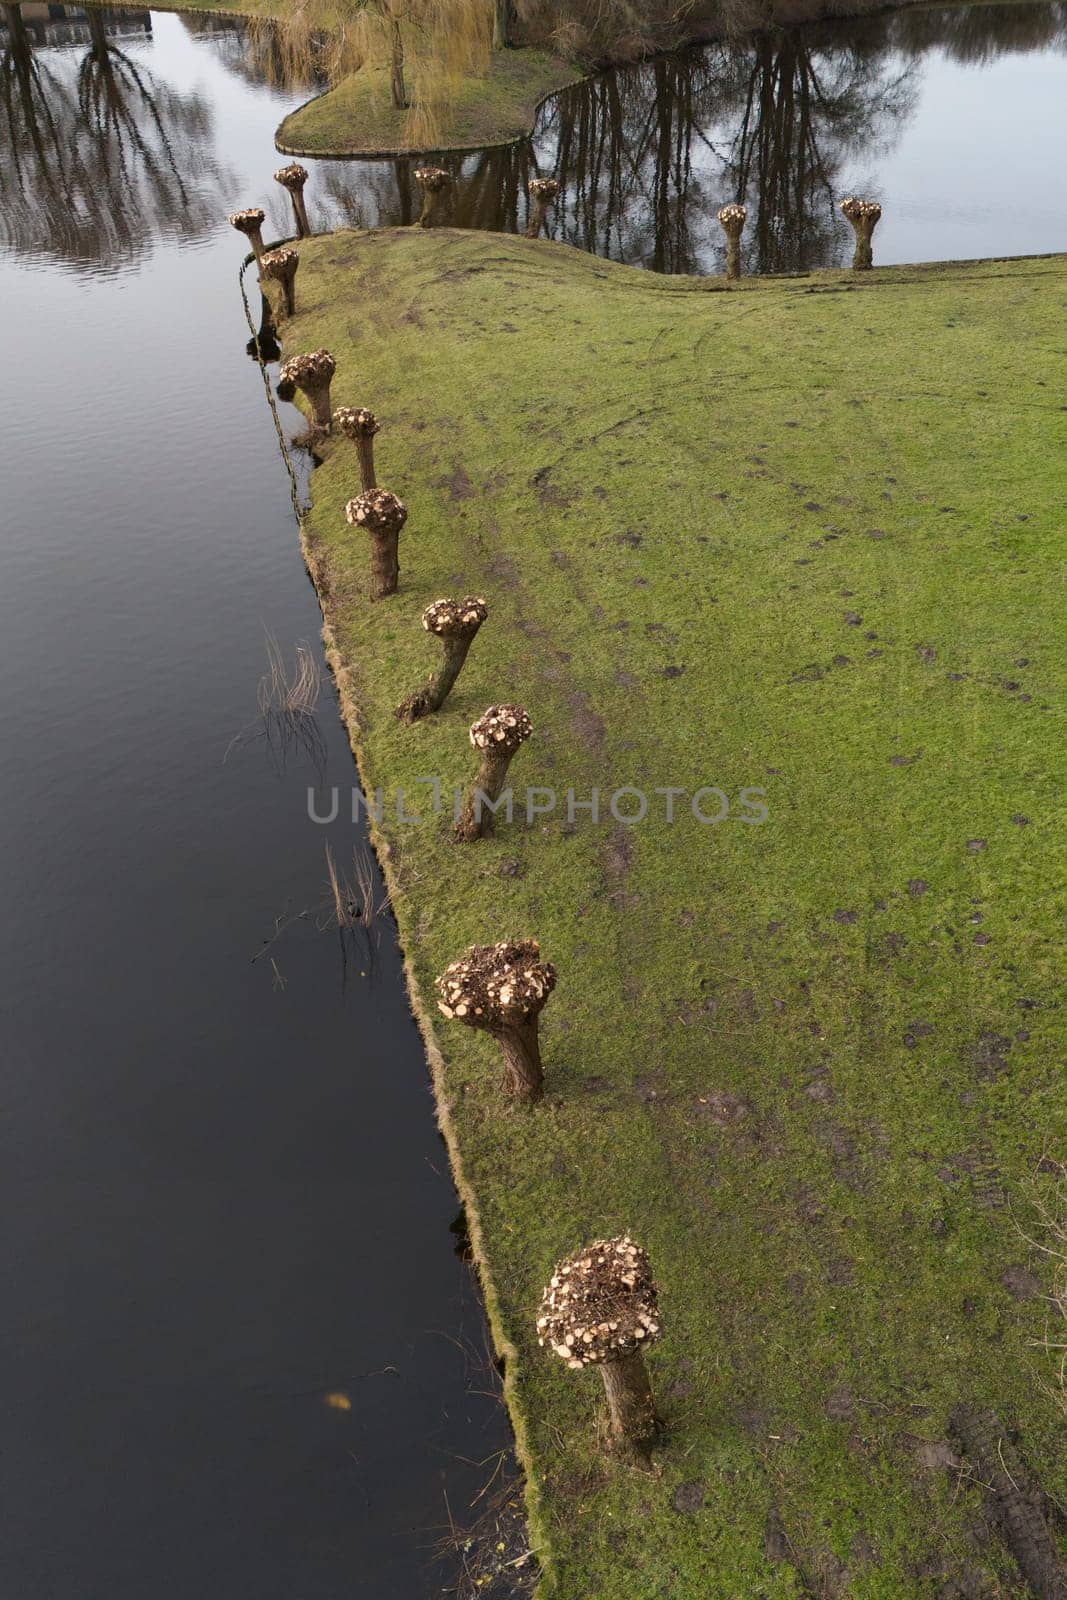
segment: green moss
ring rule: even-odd
[[[409,502],[397,597],[367,602],[367,546],[341,514],[356,485],[355,451],[342,439],[327,443],[306,534],[369,784],[424,797],[423,775],[460,785],[474,770],[466,726],[491,700],[522,699],[536,727],[512,768],[516,786],[649,791],[650,819],[633,827],[557,812],[470,848],[452,844],[446,818],[381,828],[419,1003],[432,1011],[432,977],[470,942],[532,933],[561,974],[542,1024],[549,1100],[531,1115],[503,1103],[492,1044],[441,1018],[439,1098],[476,1204],[499,1336],[515,1345],[510,1394],[531,1469],[533,1530],[565,1600],[686,1600],[844,1592],[859,1600],[935,1595],[965,1570],[1017,1595],[999,1547],[974,1541],[977,1488],[922,1465],[921,1442],[942,1440],[953,1403],[991,1404],[1022,1429],[1023,1449],[1054,1495],[1067,1492],[1039,1302],[1013,1299],[1000,1280],[1011,1265],[1049,1266],[1026,1242],[1038,1158],[1064,1149],[1063,1038],[1053,995],[1063,920],[1064,846],[1054,818],[1064,776],[1052,718],[1065,666],[1056,554],[1062,540],[1067,410],[1052,370],[1063,343],[1067,258],[994,262],[723,286],[654,278],[552,245],[502,236],[416,231],[330,235],[301,245],[300,316],[285,335],[288,352],[326,345],[336,354],[335,403],[371,405],[380,418],[378,477]],[[592,1237],[626,1228],[648,1247],[660,1282],[665,1336],[650,1358],[668,1432],[655,1476],[603,1464],[596,1451],[596,1375],[571,1373],[536,1347],[532,1317],[556,1258]],[[418,613],[434,596],[484,593],[491,612],[445,712],[411,728],[391,713],[435,660]],[[701,825],[683,802],[671,826],[653,789],[765,789],[769,821]],[[764,1537],[774,1507],[805,1576]],[[700,1483],[702,1508],[675,1510],[676,1489]]]
[[[548,95],[580,79],[581,70],[537,49],[495,51],[485,76],[462,78],[432,137],[432,148],[443,151],[514,141],[531,133],[538,104]],[[309,156],[407,153],[425,147],[425,137],[412,127],[413,112],[397,110],[392,104],[388,69],[367,69],[352,75],[286,117],[275,135],[280,148]]]

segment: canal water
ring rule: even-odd
[[[509,1442],[470,1268],[455,1254],[456,1203],[389,919],[341,933],[332,917],[323,842],[355,887],[357,830],[308,821],[307,785],[351,787],[352,763],[328,681],[310,726],[264,740],[256,697],[272,633],[291,671],[298,641],[318,642],[319,608],[301,562],[287,479],[236,285],[243,248],[225,213],[264,190],[280,100],[234,73],[210,36],[145,13],[110,20],[110,60],[97,61],[84,23],[57,21],[39,43],[2,38],[20,143],[0,154],[0,339],[10,398],[0,442],[0,580],[3,944],[0,972],[0,1186],[3,1316],[0,1320],[0,1594],[7,1600],[396,1600],[440,1594],[456,1577],[456,1561],[433,1562],[452,1515],[460,1527]]]
[[[460,1526],[508,1447],[471,1270],[454,1250],[456,1205],[388,916],[339,930],[327,886],[326,839],[361,903],[365,840],[343,817],[326,829],[308,819],[307,787],[351,786],[352,765],[328,681],[311,722],[263,724],[256,701],[272,637],[291,670],[300,640],[318,657],[318,609],[299,556],[289,488],[236,285],[242,245],[224,219],[237,205],[264,204],[270,236],[288,230],[271,133],[310,87],[270,80],[271,50],[234,19],[6,6],[0,9],[0,336],[9,412],[0,440],[4,948],[0,972],[0,1189],[5,1315],[0,1325],[1,1593],[15,1600],[423,1600],[457,1581],[457,1561],[432,1559],[453,1517]],[[1067,12],[1060,4],[923,10],[707,47],[595,79],[544,107],[532,142],[455,160],[458,223],[511,229],[524,223],[526,178],[555,171],[565,187],[551,232],[583,248],[667,272],[720,269],[719,204],[744,198],[748,270],[792,270],[846,260],[850,240],[835,203],[852,188],[883,200],[875,257],[892,261],[1063,249]],[[410,162],[308,162],[315,224],[406,222],[417,205]]]

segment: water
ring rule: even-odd
[[[479,1296],[449,1230],[457,1209],[388,919],[372,941],[328,927],[323,830],[306,819],[306,788],[318,775],[298,748],[282,758],[254,736],[268,627],[291,662],[296,640],[318,640],[318,606],[301,564],[288,489],[236,285],[242,246],[224,217],[269,170],[278,98],[241,81],[176,18],[140,16],[117,41],[141,77],[114,92],[132,115],[110,146],[87,132],[62,92],[90,45],[36,51],[60,175],[24,145],[27,205],[14,207],[12,164],[4,151],[3,357],[11,388],[0,444],[3,537],[0,543],[3,949],[0,965],[0,1191],[4,1301],[0,1348],[3,1531],[0,1593],[12,1600],[328,1600],[438,1595],[456,1572],[430,1561],[451,1509],[461,1523],[509,1437],[487,1373]],[[351,785],[352,763],[328,685],[318,707],[327,784]],[[337,861],[350,863],[358,835],[341,821],[329,831]]]
[[[532,141],[462,157],[438,156],[456,177],[455,220],[459,225],[513,231],[527,220],[526,183],[533,174],[557,176],[564,191],[550,214],[549,234],[587,251],[664,272],[722,272],[725,243],[714,214],[728,200],[747,204],[744,270],[765,273],[848,264],[853,239],[838,202],[851,191],[880,201],[885,212],[874,239],[878,263],[968,258],[1061,250],[1067,240],[1062,220],[1067,188],[1058,154],[1067,142],[1067,3],[935,7],[786,28],[733,44],[713,44],[595,78],[542,107]],[[420,210],[413,160],[309,163],[321,224],[409,224]],[[232,71],[254,76],[273,58],[262,42],[254,47],[229,23],[215,47]],[[267,181],[254,192],[281,226],[285,213]],[[311,84],[291,84],[284,109],[313,91]]]
[[[7,384],[0,595],[4,947],[0,969],[0,1191],[6,1312],[0,1334],[0,1411],[4,1514],[0,1592],[14,1600],[421,1599],[456,1577],[428,1556],[452,1509],[460,1521],[508,1442],[503,1413],[489,1394],[479,1300],[448,1229],[457,1209],[387,918],[370,939],[329,926],[323,830],[306,818],[307,784],[350,786],[351,760],[328,685],[317,710],[324,765],[255,737],[267,628],[287,654],[318,635],[318,610],[298,553],[288,487],[235,283],[243,245],[223,219],[236,205],[264,204],[270,237],[289,230],[271,133],[309,88],[263,82],[263,55],[237,22],[133,12],[79,15],[3,7],[0,46],[0,341]],[[1062,5],[936,10],[788,31],[729,47],[713,46],[599,78],[545,107],[532,142],[455,161],[458,222],[511,229],[525,221],[525,180],[537,170],[563,178],[552,234],[599,253],[666,271],[712,271],[722,264],[717,205],[744,197],[748,270],[790,270],[847,259],[849,236],[835,203],[853,187],[884,202],[875,258],[888,261],[1061,249],[1067,76]],[[417,208],[411,162],[313,163],[308,193],[316,223],[409,221]],[[342,819],[328,831],[340,863],[364,842]]]

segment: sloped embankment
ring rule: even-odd
[[[285,336],[287,352],[327,345],[338,359],[334,404],[369,405],[379,415],[378,479],[409,503],[397,596],[369,603],[367,542],[341,514],[357,485],[355,450],[343,438],[326,443],[305,536],[367,785],[386,789],[380,834],[454,1158],[470,1199],[531,1488],[532,1533],[565,1600],[692,1600],[696,1596],[1022,1594],[1024,1581],[978,1484],[960,1469],[949,1418],[993,1414],[1018,1430],[1020,1458],[1053,1499],[1067,1490],[1040,1336],[1045,1262],[1021,1237],[1039,1158],[1064,1147],[1063,1032],[1055,1007],[1055,958],[1063,924],[1063,843],[1054,826],[1062,742],[1054,733],[1064,654],[1056,565],[1066,484],[1062,356],[1067,260],[989,262],[740,285],[673,282],[510,236],[415,232],[341,233],[301,244],[300,314]],[[595,1383],[538,1350],[532,1320],[552,1263],[586,1239],[626,1229],[648,1247],[660,1282],[665,1337],[650,1358],[668,1432],[655,1475],[605,1465],[595,1446]],[[549,1098],[531,1114],[504,1104],[490,1042],[434,1015],[432,979],[466,944],[534,934],[560,975],[542,1024]],[[522,700],[535,726],[511,770],[521,808],[527,783],[555,792],[556,804],[472,847],[453,844],[446,815],[398,824],[396,788],[425,815],[432,773],[447,791],[473,771],[467,724],[498,700]],[[392,715],[436,658],[418,617],[432,598],[483,594],[490,613],[446,709],[411,728]],[[623,787],[648,798],[642,821],[617,821],[608,800]],[[601,790],[601,820],[566,804]]]

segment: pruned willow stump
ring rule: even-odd
[[[454,831],[459,840],[469,842],[484,837],[491,831],[495,806],[503,792],[511,759],[532,732],[531,718],[520,704],[491,705],[471,726],[469,732],[470,742],[482,755],[475,783],[465,797]]]
[[[841,202],[841,210],[854,229],[855,245],[852,267],[853,271],[870,270],[873,265],[873,233],[882,214],[880,203],[849,196]]]
[[[373,412],[365,408],[339,407],[333,413],[333,427],[355,444],[359,463],[361,486],[364,492],[377,488],[374,461],[374,438],[380,430],[380,425]]]
[[[738,204],[728,204],[719,209],[717,218],[726,236],[727,244],[726,277],[730,280],[738,280],[741,275],[741,238],[747,215],[745,207]]]
[[[413,722],[440,709],[450,692],[465,662],[472,642],[488,614],[485,602],[481,597],[468,596],[458,601],[449,597],[437,599],[423,610],[422,627],[440,640],[443,648],[443,660],[425,685],[406,698],[396,710],[396,715],[401,721]]]
[[[423,197],[422,206],[417,226],[427,228],[443,225],[445,219],[447,191],[452,183],[451,174],[445,169],[437,167],[420,167],[415,169],[414,176],[420,187]]]
[[[525,235],[529,239],[535,239],[540,236],[545,222],[548,206],[554,202],[558,195],[560,187],[559,181],[551,178],[532,178],[526,185],[532,204]]]
[[[260,279],[277,282],[281,288],[284,313],[288,318],[295,315],[296,306],[295,297],[295,281],[299,260],[298,251],[289,247],[280,247],[263,254],[259,259]]]
[[[574,1371],[594,1364],[600,1370],[608,1406],[608,1433],[610,1448],[623,1453],[646,1455],[658,1431],[652,1388],[643,1352],[660,1337],[658,1294],[646,1252],[627,1235],[598,1241],[560,1263],[545,1290],[536,1326],[540,1345],[549,1348]]]
[[[371,542],[372,599],[383,599],[396,592],[399,576],[399,536],[407,520],[407,508],[403,501],[386,489],[376,488],[347,501],[344,514],[349,524],[360,528],[369,534]]]
[[[503,1086],[509,1096],[530,1104],[542,1099],[544,1076],[538,1033],[538,1018],[556,984],[555,966],[542,960],[537,940],[508,940],[489,947],[472,946],[463,957],[449,965],[436,981],[439,1010],[447,1017],[489,1033],[500,1044],[505,1066]]]
[[[309,177],[307,169],[297,162],[293,162],[274,172],[274,179],[288,192],[292,205],[298,238],[310,237],[311,232],[303,194],[304,187]]]
[[[331,353],[324,348],[313,352],[299,354],[286,360],[278,371],[277,394],[284,400],[291,401],[298,389],[304,394],[310,404],[312,429],[328,435],[331,430],[330,386],[336,369],[336,363]]]
[[[245,208],[228,215],[228,223],[247,238],[258,262],[264,254],[264,243],[261,229],[266,216],[261,208]]]

